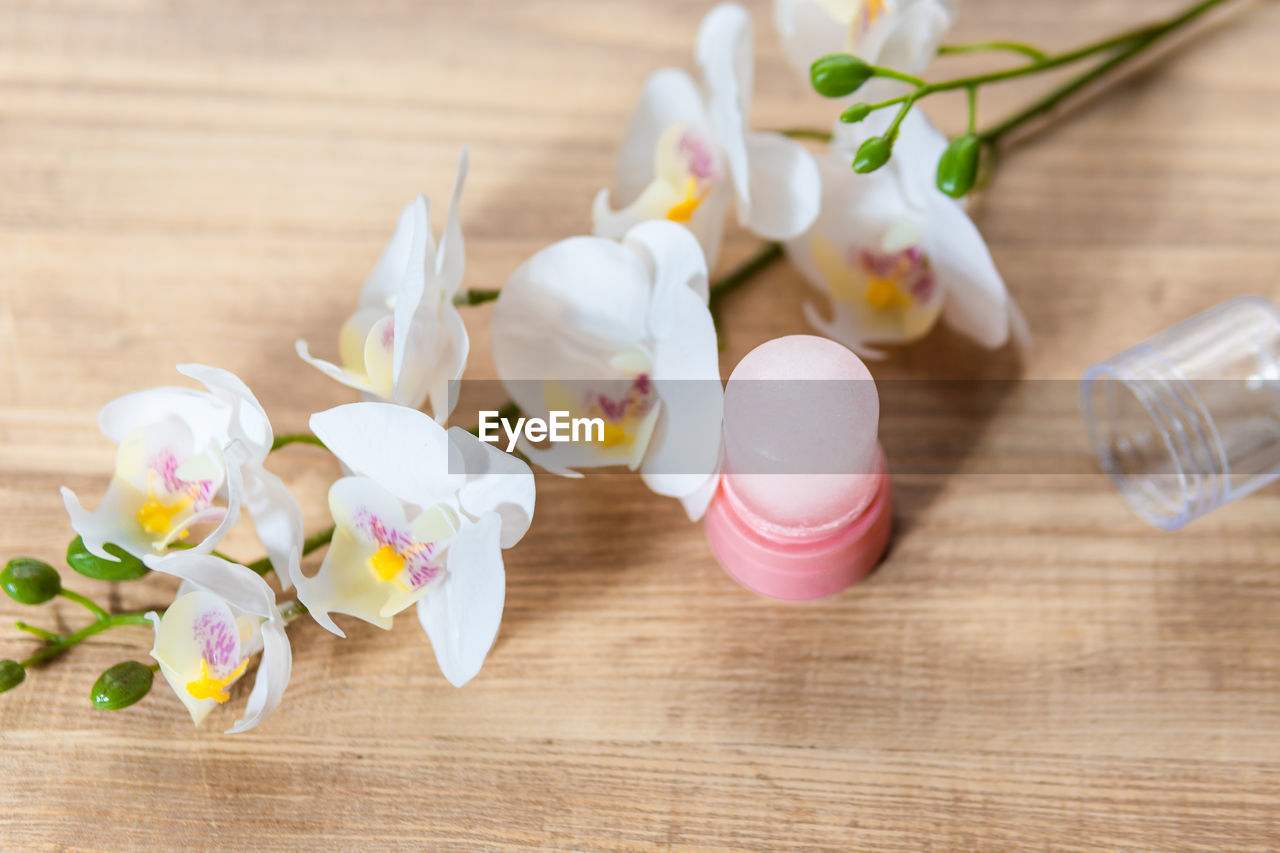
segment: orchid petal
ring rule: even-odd
[[[654,72],[646,81],[640,99],[630,119],[619,154],[613,189],[623,205],[630,205],[654,178],[654,154],[659,138],[673,124],[684,123],[706,128],[709,122],[701,94],[691,76],[683,70],[668,68]]]
[[[393,359],[391,372],[393,388],[398,385],[401,374],[405,369],[406,349],[410,335],[410,329],[426,291],[426,261],[429,254],[428,245],[431,241],[426,198],[420,195],[411,204],[414,239],[406,259],[406,267],[394,294],[393,316],[394,320]]]
[[[229,604],[215,593],[198,589],[175,599],[162,616],[150,612],[147,617],[154,623],[155,635],[151,656],[158,662],[162,674],[198,727],[218,703],[214,698],[197,699],[187,687],[200,677],[202,660],[224,672],[233,669],[242,658],[241,639],[238,620]],[[216,660],[208,661],[210,643],[216,643]]]
[[[283,589],[287,590],[300,572],[301,549],[303,545],[304,531],[302,512],[297,500],[277,475],[254,465],[244,472],[244,505],[253,521],[255,529]]]
[[[256,726],[279,706],[290,678],[292,659],[291,647],[286,634],[284,622],[280,620],[271,620],[261,626],[262,653],[254,685],[246,704],[244,715],[227,733],[234,734],[250,730]]]
[[[677,291],[691,289],[705,306],[709,297],[708,271],[703,253],[696,239],[687,229],[669,222],[650,221],[632,228],[624,237],[624,245],[641,255],[649,264],[653,285],[648,319],[649,333],[655,337],[668,335],[674,320],[673,316]]]
[[[229,406],[232,414],[227,433],[229,439],[243,442],[251,451],[251,459],[261,462],[272,447],[273,433],[268,416],[256,397],[245,383],[234,374],[225,370],[198,364],[179,364],[176,369],[181,373],[204,384],[215,399]]]
[[[405,278],[421,274],[423,266],[415,263],[415,259],[424,259],[436,252],[427,223],[428,219],[427,200],[420,196],[401,209],[394,233],[365,282],[360,299],[360,307],[391,308],[393,302],[398,304]]]
[[[501,548],[513,547],[524,536],[532,521],[535,502],[535,481],[528,465],[516,457],[501,451],[461,428],[455,427],[447,431],[450,441],[460,457],[465,470],[466,482],[459,491],[458,498],[461,509],[475,520],[489,513],[496,513],[501,520]]]
[[[643,260],[632,251],[611,240],[594,237],[573,237],[541,250],[518,268],[503,287],[490,323],[495,367],[508,393],[526,416],[546,417],[543,382],[549,379],[564,381],[619,378],[619,372],[608,364],[615,354],[636,349],[647,337],[647,323],[651,284]]]
[[[319,370],[330,378],[348,387],[373,395],[376,391],[373,383],[367,374],[359,373],[312,356],[309,351],[308,343],[298,338],[295,342],[295,349],[298,355],[303,361]]]
[[[338,479],[329,490],[329,506],[335,522],[335,531],[319,571],[311,578],[299,577],[296,581],[299,598],[317,622],[339,636],[345,636],[330,617],[329,613],[345,613],[387,630],[392,626],[392,619],[381,612],[392,594],[391,586],[378,580],[370,569],[369,560],[385,542],[374,533],[383,530],[383,538],[401,539],[407,535],[409,526],[402,503],[373,480],[358,476]]]
[[[807,89],[811,64],[821,57],[846,51],[846,34],[849,28],[848,22],[841,22],[832,17],[823,5],[813,0],[774,0],[774,22],[785,54],[796,73],[804,80]]]
[[[212,555],[198,554],[188,550],[161,556],[149,556],[143,560],[152,570],[188,581],[205,591],[213,594],[237,610],[263,618],[269,618],[276,613],[275,595],[265,580],[249,568]]]
[[[468,147],[464,145],[461,151],[453,186],[447,221],[434,262],[434,270],[444,298],[447,302],[459,289],[464,274],[465,250],[459,215],[460,196],[467,176],[469,159]]]
[[[444,429],[425,413],[385,403],[363,402],[340,406],[312,415],[310,422],[312,431],[354,474],[370,478],[402,501],[424,507],[448,501],[461,485],[462,477],[449,472],[460,469],[450,467],[449,442]]]
[[[101,410],[98,417],[98,426],[106,437],[118,444],[124,441],[130,434],[166,418],[175,418],[181,421],[191,430],[193,442],[197,449],[214,442],[227,433],[232,413],[230,406],[206,393],[187,388],[165,386],[126,394],[107,403]]]
[[[440,667],[447,680],[456,687],[462,687],[478,673],[497,635],[505,600],[505,575],[500,544],[501,521],[495,513],[487,513],[459,533],[450,547],[447,564],[448,574],[418,605],[419,619],[428,636]]]
[[[711,129],[727,161],[739,205],[750,205],[747,163],[748,157],[743,131],[747,125],[753,86],[752,72],[753,62],[751,21],[746,9],[735,3],[720,3],[709,12],[700,24],[695,51],[695,58],[702,72],[708,97],[708,113]]]
[[[983,238],[975,225],[957,205],[940,201],[932,207],[925,237],[926,250],[942,281],[946,293],[943,317],[946,323],[985,347],[992,349],[1000,348],[1008,341],[1010,330],[1009,295]]]
[[[749,161],[750,203],[739,202],[738,213],[741,225],[762,237],[772,240],[786,240],[805,232],[817,218],[821,205],[821,179],[812,155],[796,142],[776,133],[751,133],[746,136],[746,148]]]
[[[697,491],[715,470],[720,456],[723,414],[723,391],[719,379],[718,354],[714,325],[710,313],[691,292],[683,289],[677,292],[670,333],[659,341],[655,350],[653,367],[654,381],[663,409],[654,429],[641,469],[643,479],[650,489],[664,496],[683,497]]]

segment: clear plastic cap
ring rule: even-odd
[[[1136,512],[1156,527],[1173,530],[1280,478],[1280,310],[1272,301],[1259,297],[1242,297],[1219,305],[1086,370],[1080,388],[1081,404],[1091,443],[1104,471]]]

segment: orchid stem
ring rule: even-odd
[[[871,112],[895,105],[908,105],[934,94],[964,89],[973,100],[980,87],[1049,71],[1110,51],[1118,51],[1109,58],[1033,102],[1029,106],[978,135],[990,147],[1016,127],[1051,110],[1070,96],[1142,53],[1167,36],[1198,19],[1228,0],[1200,0],[1176,15],[1163,21],[1138,27],[1059,54],[1047,54],[1037,48],[1016,42],[994,41],[944,47],[939,52],[943,54],[967,53],[988,50],[1013,50],[1031,57],[1032,62],[1015,67],[933,83],[918,81],[914,91],[870,106]],[[832,136],[824,131],[805,128],[793,128],[781,132],[790,138],[829,141]],[[881,67],[874,67],[875,75],[912,82],[909,76]]]
[[[783,258],[785,252],[781,243],[771,242],[761,247],[757,252],[721,279],[710,285],[708,305],[716,332],[718,347],[722,352],[725,347],[725,338],[722,332],[722,325],[719,308],[721,300],[777,261]]]
[[[740,287],[759,273],[784,257],[783,245],[772,242],[764,245],[755,254],[725,276],[711,285],[709,289],[709,304],[714,308],[725,297]]]
[[[1150,26],[1113,40],[1109,47],[1119,46],[1128,43],[1128,47],[1091,69],[1081,74],[1037,100],[1027,107],[980,134],[980,138],[988,145],[994,145],[1009,132],[1028,121],[1046,113],[1068,98],[1140,54],[1162,39],[1208,12],[1227,0],[1203,0],[1163,23]]]
[[[104,615],[77,632],[63,637],[38,629],[32,630],[32,626],[26,626],[21,628],[42,637],[48,641],[47,645],[18,664],[25,669],[43,662],[57,656],[88,638],[111,628],[126,625],[146,625],[151,624],[143,612]]]
[[[1003,40],[986,41],[948,45],[943,45],[937,50],[938,55],[956,55],[983,52],[1012,52],[1021,54],[1035,61],[1046,59],[1048,55],[1045,51],[1026,43]]]
[[[59,590],[58,595],[61,597],[79,604],[87,609],[99,619],[104,619],[110,616],[109,612],[93,601],[82,595],[64,588]]]
[[[453,297],[453,301],[456,306],[473,306],[496,300],[500,294],[500,290],[496,289],[469,289],[458,293]]]
[[[271,451],[273,452],[291,444],[310,444],[327,450],[327,448],[319,438],[309,433],[290,433],[276,436],[272,444]]]
[[[330,543],[336,530],[336,525],[315,533],[305,539],[302,546],[301,556],[306,556]],[[272,565],[269,557],[263,557],[245,566],[263,577],[273,569]]]
[[[830,132],[811,128],[789,128],[777,131],[782,135],[792,139],[806,139],[826,143],[830,142],[832,135]]]
[[[16,629],[29,633],[47,642],[52,643],[62,642],[63,638],[61,635],[55,633],[21,621],[17,621],[14,625]]]

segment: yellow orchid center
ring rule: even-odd
[[[230,697],[225,689],[243,674],[247,667],[248,659],[244,659],[234,671],[222,678],[214,678],[208,660],[201,658],[201,673],[198,679],[187,684],[186,689],[191,696],[199,700],[212,699],[221,704],[227,702]]]
[[[599,443],[606,447],[613,447],[621,444],[629,440],[629,434],[627,429],[623,426],[612,422],[606,421],[604,425],[602,440]]]
[[[176,518],[190,508],[192,501],[187,495],[179,495],[168,501],[161,500],[154,487],[155,473],[153,470],[149,476],[148,491],[149,497],[136,512],[136,519],[141,528],[150,535],[166,537],[174,527]],[[183,529],[177,538],[184,539],[189,536],[189,531]]]
[[[699,190],[699,181],[691,175],[686,178],[684,192],[684,197],[667,211],[666,218],[672,222],[685,223],[689,221],[700,205],[706,193]]]
[[[162,536],[167,535],[174,525],[174,518],[186,508],[186,501],[180,501],[176,503],[167,505],[152,496],[137,512],[137,519],[143,530],[149,534]],[[189,531],[183,529],[178,538],[185,538],[189,535]]]
[[[373,573],[383,582],[389,582],[397,578],[403,569],[407,560],[391,546],[384,544],[368,559],[368,564]]]
[[[903,294],[899,287],[897,278],[893,278],[870,276],[868,280],[865,295],[866,301],[874,308],[880,310],[887,310],[910,305],[910,298]]]
[[[887,7],[886,0],[867,0],[865,5],[868,24],[873,23],[883,14],[887,11]]]

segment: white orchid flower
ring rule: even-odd
[[[941,193],[934,184],[935,168],[948,143],[918,109],[911,110],[903,121],[890,163],[867,176],[851,171],[853,155],[862,140],[885,132],[891,116],[883,110],[859,125],[838,125],[829,152],[817,158],[824,180],[823,210],[809,232],[785,244],[789,258],[811,285],[830,299],[831,320],[823,318],[813,304],[805,304],[805,314],[814,328],[869,358],[883,357],[872,345],[909,343],[925,336],[939,319],[983,346],[994,349],[1004,346],[1012,333],[1024,346],[1030,338],[978,229],[966,214],[964,204]]]
[[[390,402],[418,409],[429,399],[435,420],[444,424],[457,400],[450,400],[450,383],[462,377],[469,350],[468,334],[453,300],[463,278],[465,256],[458,206],[467,171],[468,155],[464,146],[455,179],[447,222],[437,250],[429,226],[429,200],[420,195],[402,210],[394,234],[365,283],[356,312],[344,324],[339,335],[340,366],[311,356],[306,341],[296,341],[298,356],[338,382],[363,392],[366,399]]]
[[[106,560],[117,560],[103,549],[110,542],[141,559],[159,554],[180,542],[196,553],[209,553],[237,522],[242,508],[247,509],[274,568],[285,585],[300,557],[303,536],[301,508],[280,479],[263,467],[274,438],[268,417],[248,387],[231,372],[201,365],[188,364],[178,366],[177,371],[206,385],[207,391],[176,387],[161,387],[128,394],[105,405],[97,418],[102,432],[119,445],[114,476],[100,505],[94,512],[86,511],[70,488],[60,490],[72,525],[90,552]],[[207,534],[192,540],[194,529],[212,524]]]
[[[554,443],[542,450],[522,437],[520,447],[534,462],[558,474],[575,475],[578,468],[621,465],[640,470],[645,483],[658,494],[682,499],[691,519],[700,518],[710,495],[704,487],[719,459],[723,402],[715,328],[706,303],[707,269],[697,241],[688,231],[670,222],[652,221],[633,227],[621,242],[595,237],[576,237],[551,245],[525,262],[502,287],[490,325],[495,364],[504,387],[526,417],[549,418],[552,411],[566,411],[571,418],[601,418],[604,422],[603,440]]]
[[[736,203],[739,224],[766,239],[783,240],[804,232],[818,213],[820,184],[812,156],[799,144],[776,133],[747,132],[753,84],[752,26],[745,8],[726,2],[713,8],[702,22],[697,38],[696,59],[704,77],[701,90],[686,71],[668,68],[651,75],[627,129],[617,165],[614,189],[623,209],[612,211],[610,191],[604,190],[596,197],[593,212],[595,235],[617,239],[639,222],[660,218],[684,224],[698,237],[709,267],[713,269],[719,254],[725,217],[731,205]]]
[[[419,619],[429,637],[442,672],[451,683],[460,687],[477,674],[497,634],[505,600],[505,573],[501,551],[516,545],[530,526],[536,496],[533,476],[527,464],[482,442],[461,428],[446,430],[420,411],[381,403],[355,403],[312,415],[311,429],[352,473],[333,484],[328,498],[337,529],[320,570],[313,578],[295,577],[300,599],[320,625],[342,636],[330,613],[345,613],[386,629],[394,616],[416,602]]]
[[[291,650],[285,629],[285,622],[268,583],[250,569],[213,556],[182,552],[159,558],[147,557],[149,567],[185,579],[174,602],[160,615],[150,611],[146,616],[154,623],[155,637],[152,653],[163,675],[198,726],[215,707],[230,700],[230,687],[244,675],[254,654],[263,653],[244,715],[227,733],[239,733],[255,727],[279,705],[291,675]]]
[[[915,75],[924,71],[932,62],[944,37],[955,22],[959,0],[774,0],[775,23],[787,59],[808,84],[811,64],[823,56],[841,53],[853,54],[868,63]],[[896,81],[877,79],[868,82],[857,94],[857,100],[870,102],[896,94],[905,85]]]

